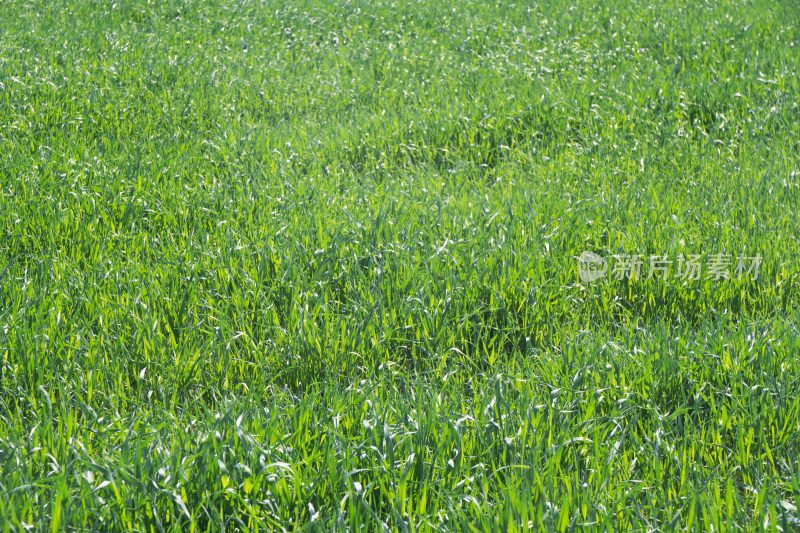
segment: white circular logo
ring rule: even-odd
[[[586,282],[592,282],[605,276],[608,269],[608,263],[604,258],[590,251],[584,251],[578,259],[579,261],[579,276],[581,281]]]

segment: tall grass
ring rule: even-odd
[[[0,474],[0,525],[8,531],[460,530],[792,530],[800,526],[800,365],[797,207],[800,203],[800,8],[789,2],[586,1],[502,2],[454,1],[119,1],[0,2]],[[586,249],[600,255],[762,254],[759,279],[602,281],[580,284],[576,258]]]

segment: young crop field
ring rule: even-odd
[[[0,0],[0,532],[511,531],[798,531],[800,525],[800,4],[791,0],[116,0]]]

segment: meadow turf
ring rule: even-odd
[[[0,1],[0,531],[256,531],[300,528],[322,531],[551,531],[602,530],[792,531],[800,527],[800,286],[798,254],[800,178],[800,5],[793,1],[551,0],[540,2],[455,0],[249,1]],[[599,255],[762,254],[759,278],[602,280],[580,284],[576,257],[587,249]]]

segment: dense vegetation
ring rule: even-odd
[[[306,526],[317,530],[790,530],[800,525],[800,336],[797,206],[800,202],[800,5],[791,1],[551,0],[534,3],[472,0],[230,1],[61,0],[0,2],[0,524],[5,531],[252,531]],[[586,249],[599,255],[762,255],[759,279],[652,279],[579,281],[577,257]]]

